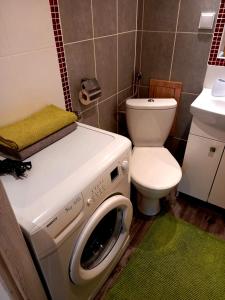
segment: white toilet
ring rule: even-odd
[[[128,130],[134,145],[131,161],[131,180],[139,193],[138,202],[138,208],[143,214],[152,216],[157,214],[160,210],[160,204],[159,199],[169,194],[170,190],[178,184],[182,176],[181,168],[175,159],[167,149],[163,147],[171,128],[176,111],[177,103],[174,99],[168,98],[170,99],[128,99],[126,102],[126,114]]]

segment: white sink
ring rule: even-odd
[[[200,95],[199,95],[191,105],[191,106],[190,110],[193,116],[200,121],[208,124],[209,125],[225,130],[225,97],[216,97],[212,96],[211,91],[211,89],[208,89],[204,88]]]

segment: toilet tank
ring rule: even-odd
[[[163,146],[168,136],[172,126],[175,115],[177,104],[176,100],[172,98],[162,99],[164,98],[153,98],[148,99],[128,99],[126,102],[126,116],[128,131],[133,142],[135,146],[147,147],[158,146],[156,147]]]

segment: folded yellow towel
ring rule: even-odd
[[[48,106],[24,119],[9,125],[0,128],[0,143],[5,146],[12,148],[12,149],[21,150],[28,146],[33,144],[38,141],[53,133],[70,124],[76,121],[78,119],[74,113],[65,111],[62,109],[54,105],[48,105]]]

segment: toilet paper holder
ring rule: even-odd
[[[102,92],[98,82],[97,79],[93,78],[91,79],[82,79],[81,82],[81,90],[79,93],[79,99],[80,101],[83,105],[87,105],[93,102],[93,101],[97,101],[100,97]]]

